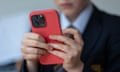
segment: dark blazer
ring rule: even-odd
[[[85,66],[84,67],[84,71],[82,72],[120,72],[120,17],[115,16],[107,14],[99,10],[95,7],[94,6],[94,10],[88,23],[88,26],[87,26],[85,31],[82,36],[85,43],[82,53],[81,57],[80,57],[83,62],[84,62]],[[50,65],[52,66],[44,66],[40,65],[40,68],[38,68],[42,71],[40,72],[53,72],[52,67],[54,66]],[[25,65],[26,65],[24,61],[22,68],[21,67],[21,72],[28,72],[25,70],[27,70]],[[47,71],[44,71],[45,70]]]

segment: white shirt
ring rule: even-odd
[[[83,33],[88,23],[88,22],[93,10],[92,4],[90,3],[82,12],[74,22],[72,23],[74,27],[78,29],[79,30],[81,34]],[[69,25],[70,26],[71,23],[66,17],[63,13],[60,14],[61,24],[62,30],[66,29]]]

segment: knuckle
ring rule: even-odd
[[[55,38],[58,39],[56,38],[60,39],[63,37],[60,35],[58,36],[54,36],[54,38]]]
[[[21,45],[24,45],[22,46],[27,45],[28,41],[25,37],[21,42]]]
[[[66,37],[66,36],[62,38],[66,41],[70,41],[69,37]]]
[[[24,36],[24,38],[26,38],[30,35],[32,34],[30,33],[25,33]]]
[[[74,30],[75,34],[79,34],[79,31],[78,30]]]
[[[47,51],[41,50],[39,51],[43,54],[47,53],[45,52]]]
[[[29,37],[33,38],[31,39],[39,40],[39,35],[32,33],[34,34],[29,35]]]
[[[37,55],[29,55],[28,54],[27,59],[32,60],[37,58]]]
[[[32,59],[37,59],[38,57],[38,55],[34,55],[33,57],[32,55]]]
[[[70,54],[68,57],[67,55],[67,59],[70,60],[73,58]]]
[[[34,44],[32,45],[38,46],[40,44],[38,43],[40,42],[36,41],[31,42]]]
[[[26,53],[25,55],[23,52],[23,58],[26,59],[27,59]]]
[[[65,37],[63,38],[67,41],[69,41],[69,38]]]
[[[27,55],[24,57],[28,60],[29,60],[33,57],[31,55]]]
[[[41,37],[37,34],[36,33],[35,37],[38,41],[40,38]]]
[[[73,57],[76,57],[77,56],[79,51],[77,51],[73,53]]]
[[[38,49],[36,49],[34,50],[35,54],[38,54],[39,53]]]
[[[45,42],[44,38],[42,37],[40,37],[39,40],[41,42]]]
[[[43,51],[41,50],[36,51],[40,54],[43,54]]]

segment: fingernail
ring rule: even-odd
[[[49,38],[52,38],[52,35],[49,35]]]
[[[50,35],[49,37],[50,39],[54,38],[55,35]]]
[[[53,49],[53,47],[49,45],[48,48],[48,50],[52,51]]]

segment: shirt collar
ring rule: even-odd
[[[78,29],[80,32],[81,33],[83,33],[88,23],[88,22],[93,10],[92,4],[90,3],[82,12],[81,14],[80,12],[80,14],[76,20],[72,23],[74,27]],[[60,19],[62,30],[66,29],[69,25],[70,26],[71,23],[63,13],[60,14]]]

